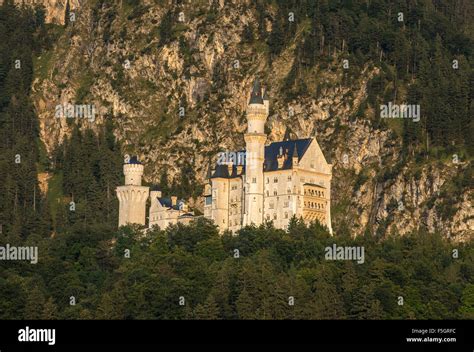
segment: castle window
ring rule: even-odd
[[[267,176],[266,181],[267,185],[269,182],[269,178]]]
[[[275,197],[278,193],[277,190],[274,190],[273,194],[274,194]]]
[[[269,203],[269,208],[272,209],[274,209],[274,203],[272,202]]]
[[[285,212],[285,219],[288,219],[288,212]]]
[[[287,200],[285,203],[284,201],[284,206],[285,208],[289,207],[289,203]]]
[[[252,183],[257,183],[256,177],[253,177],[252,179]]]
[[[274,183],[278,183],[278,177],[274,177]]]
[[[275,212],[273,215],[273,219],[276,220],[277,219],[277,215]]]
[[[268,198],[269,195],[269,191],[267,189],[266,194]]]
[[[266,218],[269,222],[270,218],[270,215],[268,214],[267,213]]]
[[[288,176],[288,181],[291,181],[292,177],[291,179],[291,175]]]
[[[289,194],[291,193],[291,189],[289,187],[287,190],[288,195]]]

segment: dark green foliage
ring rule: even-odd
[[[270,17],[264,10],[266,5],[264,1],[258,1],[256,5],[258,23],[263,26],[265,16],[273,25],[266,41],[269,47],[270,62],[296,40],[293,65],[283,85],[285,100],[292,100],[308,93],[305,83],[306,79],[314,75],[313,67],[317,65],[319,70],[340,69],[343,59],[348,59],[350,69],[344,69],[344,83],[350,87],[353,77],[370,63],[380,67],[380,73],[367,86],[368,100],[361,107],[358,117],[364,118],[368,106],[376,111],[374,127],[379,129],[385,125],[379,116],[379,104],[396,103],[420,104],[421,120],[417,123],[410,120],[403,121],[402,141],[405,153],[414,156],[418,154],[426,155],[434,147],[444,148],[448,153],[466,151],[472,156],[474,152],[473,125],[474,72],[472,64],[474,57],[474,39],[465,19],[472,16],[472,9],[466,7],[460,12],[452,1],[420,2],[409,6],[401,1],[395,5],[390,1],[329,1],[317,2],[309,1],[276,1],[278,6],[275,14]],[[296,27],[306,20],[306,27],[296,35]],[[294,12],[295,22],[289,22],[289,12]],[[403,12],[403,22],[398,21],[398,13]],[[321,87],[316,85],[316,98]]]
[[[67,197],[64,208],[68,224],[73,224],[78,222],[107,224],[113,228],[117,222],[118,202],[115,193],[115,188],[122,183],[122,168],[123,160],[120,154],[120,147],[116,144],[111,121],[108,119],[97,137],[91,130],[80,131],[76,125],[72,132],[71,138],[58,148],[58,162],[56,166],[56,172],[62,171],[63,175],[62,192]],[[75,202],[75,211],[70,211],[70,202]]]
[[[254,37],[254,30],[252,25],[250,24],[249,24],[245,26],[244,29],[242,37],[243,37],[243,42],[246,43],[250,44],[254,42],[255,38]]]
[[[158,44],[161,46],[165,45],[169,43],[173,36],[172,29],[173,31],[173,26],[175,22],[175,18],[176,14],[171,11],[167,11],[164,15],[159,26],[160,43]]]
[[[294,219],[288,232],[275,229],[270,225],[244,228],[234,237],[224,236],[220,237],[215,226],[207,220],[200,219],[188,226],[172,226],[165,230],[152,229],[144,237],[139,227],[123,227],[117,232],[108,230],[105,226],[76,224],[58,237],[42,241],[43,258],[35,268],[25,271],[20,268],[3,271],[0,277],[0,291],[4,299],[0,305],[0,316],[5,319],[40,318],[157,319],[409,319],[448,319],[471,318],[474,313],[469,272],[474,272],[472,247],[468,244],[452,246],[438,235],[420,233],[377,241],[368,236],[355,239],[332,237],[319,225],[307,226]],[[325,248],[334,244],[348,246],[364,246],[365,262],[359,265],[354,261],[331,261],[325,259]],[[76,306],[68,305],[71,295],[77,298]],[[459,259],[452,256],[454,247],[459,251]],[[239,249],[240,255],[235,258],[235,249]],[[399,297],[403,297],[403,305],[399,305]]]
[[[29,97],[33,70],[32,57],[37,46],[34,38],[36,34],[41,33],[42,20],[41,15],[35,16],[35,12],[31,9],[21,11],[8,2],[4,2],[0,9],[0,161],[0,215],[0,223],[3,228],[3,233],[7,233],[7,239],[17,240],[26,238],[29,234],[38,233],[48,228],[48,219],[43,218],[48,212],[44,207],[41,192],[37,180],[37,163],[39,159],[39,150],[38,124],[33,105]]]

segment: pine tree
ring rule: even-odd
[[[202,320],[214,320],[219,319],[219,310],[216,302],[213,296],[209,295],[203,305],[199,304],[196,307],[194,311],[194,315],[195,319]]]
[[[237,300],[236,303],[236,308],[239,319],[246,319],[244,320],[256,319],[254,303],[249,293],[246,288],[244,288],[239,295]]]
[[[43,307],[43,310],[41,315],[41,319],[47,320],[51,320],[58,319],[58,311],[56,306],[52,297],[49,297]]]

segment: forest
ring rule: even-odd
[[[187,226],[181,225],[145,232],[135,226],[117,227],[118,203],[113,189],[122,183],[122,145],[115,139],[113,119],[108,120],[97,132],[75,125],[72,134],[48,156],[40,139],[38,121],[30,95],[34,75],[33,58],[53,45],[49,26],[44,23],[44,8],[16,7],[9,0],[0,5],[0,191],[0,244],[39,246],[39,263],[0,261],[0,319],[474,319],[474,251],[470,244],[451,243],[440,234],[421,230],[403,237],[385,235],[352,237],[349,228],[332,237],[317,223],[307,226],[294,218],[287,231],[276,230],[270,222],[260,227],[245,227],[235,237],[227,233],[220,236],[214,224],[201,218]],[[382,74],[372,84],[368,94],[368,102],[384,101],[384,95],[395,96],[398,87],[407,86],[409,98],[428,108],[416,130],[406,127],[403,133],[403,142],[407,151],[423,155],[427,153],[425,145],[436,146],[432,159],[460,148],[465,155],[473,155],[473,120],[474,74],[472,68],[472,33],[464,33],[458,28],[466,28],[462,1],[419,1],[415,8],[412,1],[398,1],[408,15],[401,31],[395,28],[401,24],[386,19],[387,11],[395,11],[392,0],[355,1],[282,1],[274,1],[280,10],[270,33],[252,28],[246,31],[246,41],[262,40],[270,49],[270,60],[282,50],[296,29],[286,19],[289,9],[306,16],[311,25],[299,47],[299,58],[286,80],[290,93],[303,94],[304,82],[299,78],[307,65],[323,64],[333,50],[345,50],[353,60],[378,62],[383,55]],[[349,261],[326,261],[324,255],[325,248],[334,245],[364,247],[366,256],[364,264]],[[45,172],[52,174],[47,192],[42,192],[37,176]],[[267,1],[257,1],[255,10],[264,21]],[[175,182],[169,192],[183,192],[181,182]],[[453,59],[459,60],[459,70],[452,70]]]

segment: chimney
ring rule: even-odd
[[[206,196],[210,196],[211,194],[212,187],[210,183],[207,183],[205,186],[204,191],[204,195]]]
[[[299,156],[297,150],[296,145],[295,143],[292,159],[292,163],[293,167],[296,166],[298,166],[298,162]]]
[[[231,161],[227,163],[228,173],[230,177],[232,174],[233,168],[233,164]]]
[[[280,147],[278,156],[277,157],[278,167],[280,170],[283,166],[283,162],[284,164],[285,157],[283,153],[283,149],[284,148]]]
[[[176,206],[177,202],[177,196],[171,196],[171,204],[172,206]]]

